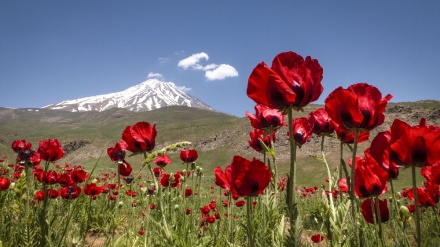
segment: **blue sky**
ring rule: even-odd
[[[144,81],[150,76],[160,74],[164,80],[189,89],[188,93],[200,99],[218,110],[243,117],[245,111],[253,112],[254,102],[246,96],[247,80],[254,67],[263,60],[270,65],[274,57],[280,52],[293,51],[301,55],[318,59],[324,70],[323,93],[317,103],[323,103],[328,94],[339,86],[345,87],[358,82],[366,82],[379,88],[384,95],[391,93],[394,97],[392,102],[413,101],[428,99],[440,100],[440,16],[440,1],[300,1],[205,1],[116,1],[110,0],[80,1],[18,1],[6,0],[0,2],[0,107],[40,107],[65,100],[120,91]]]

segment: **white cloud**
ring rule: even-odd
[[[185,92],[191,91],[193,89],[183,86],[178,86],[174,84],[176,83],[170,82],[169,83],[173,84],[173,86]]]
[[[208,60],[209,58],[209,56],[204,52],[200,52],[202,53],[197,53],[190,56],[184,59],[183,59],[178,62],[178,67],[180,67],[186,70],[186,69],[191,68],[198,70],[202,70],[203,68],[203,66],[199,64],[200,59],[204,59]]]
[[[163,57],[159,57],[158,60],[161,65],[163,65],[169,62],[171,60],[169,58]]]
[[[209,56],[204,52],[200,52],[192,55],[184,59],[183,59],[178,62],[178,67],[185,69],[191,68],[195,70],[200,70],[205,71],[205,78],[210,81],[217,80],[222,80],[228,77],[237,77],[238,73],[236,69],[230,65],[226,64],[222,64],[220,65],[212,63],[205,66],[199,63],[203,59],[208,60]]]
[[[233,67],[227,64],[222,64],[213,70],[207,70],[205,73],[205,77],[209,80],[222,80],[226,78],[227,77],[236,77],[239,75],[238,74],[237,70]]]
[[[156,73],[150,72],[147,77],[148,78],[152,78],[163,79],[163,78],[162,74],[158,73]]]

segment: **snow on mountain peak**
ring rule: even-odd
[[[196,98],[189,95],[183,90],[178,87],[172,82],[163,82],[157,79],[148,79],[148,80],[119,92],[88,97],[72,100],[67,100],[54,104],[43,107],[44,108],[56,110],[63,110],[75,112],[82,111],[102,111],[113,108],[124,108],[134,112],[144,111],[148,111],[159,108],[168,106],[177,105],[213,110],[212,108]]]

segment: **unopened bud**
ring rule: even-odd
[[[409,209],[405,206],[401,206],[399,212],[399,214],[402,220],[405,221],[409,219],[410,217],[410,213]]]

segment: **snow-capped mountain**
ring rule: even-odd
[[[42,107],[44,108],[58,110],[64,110],[73,112],[86,111],[102,111],[113,108],[124,108],[134,112],[147,111],[163,107],[176,105],[192,107],[210,110],[214,110],[212,108],[198,99],[189,95],[179,88],[172,82],[163,82],[156,79],[148,79],[148,80],[120,92],[87,97],[73,100],[68,100]]]

